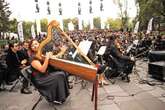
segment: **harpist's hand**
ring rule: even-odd
[[[67,49],[67,47],[65,46],[63,46],[60,48],[62,52],[65,52]]]
[[[133,57],[131,57],[131,61],[135,61],[135,58]]]
[[[51,53],[53,52],[47,52],[46,55],[46,59],[47,59],[51,58],[53,54]]]

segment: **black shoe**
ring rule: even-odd
[[[21,89],[21,93],[24,94],[32,94],[32,92],[28,89]]]

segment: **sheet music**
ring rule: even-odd
[[[137,45],[138,44],[138,40],[134,40],[133,43],[133,44]]]
[[[101,46],[97,54],[99,55],[103,55],[105,53],[106,47],[107,46]]]
[[[132,44],[129,46],[128,47],[126,51],[128,53],[131,49],[133,46],[133,44]]]
[[[82,52],[86,55],[87,55],[90,48],[92,44],[92,41],[84,40],[82,41],[81,41],[78,47],[79,48],[80,48]],[[77,54],[78,50],[76,50],[72,56],[72,58],[76,58],[75,57]]]

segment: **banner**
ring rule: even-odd
[[[73,31],[74,30],[74,26],[72,22],[68,23],[68,25],[69,31]]]
[[[37,34],[38,36],[41,31],[41,28],[40,19],[38,19],[36,20],[37,30]]]
[[[31,34],[33,39],[35,39],[36,36],[35,31],[34,25],[32,25],[31,28]]]
[[[153,18],[151,18],[148,24],[148,26],[146,34],[149,34],[152,30],[152,26]]]
[[[83,22],[81,16],[78,16],[78,24],[79,30],[82,30],[83,28],[82,24]]]
[[[139,21],[135,24],[134,33],[138,33],[139,25],[140,22]]]
[[[22,43],[24,41],[23,30],[22,22],[19,22],[17,26],[18,35],[19,37],[19,39]]]

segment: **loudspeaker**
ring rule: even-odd
[[[161,61],[165,61],[165,51],[150,51],[148,57],[150,62]]]
[[[149,73],[152,77],[161,81],[165,81],[165,61],[161,61],[159,62],[153,62],[148,64],[148,75]]]

